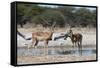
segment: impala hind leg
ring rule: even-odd
[[[80,42],[80,46],[81,54],[82,56],[82,39]]]
[[[35,47],[36,43],[36,39],[33,39],[32,41],[32,45],[30,46]]]
[[[73,46],[71,47],[75,48],[77,46],[77,42],[73,42]]]
[[[78,51],[80,54],[80,45],[78,41]]]
[[[79,54],[83,55],[82,54],[82,50],[81,47],[80,42],[78,42],[78,46]]]

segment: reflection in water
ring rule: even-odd
[[[18,52],[17,51],[18,56],[28,56],[26,55],[37,56],[44,55],[45,51],[42,47],[42,49],[36,48],[30,48],[29,52],[27,49],[28,48],[21,48],[23,47],[17,49],[19,50],[17,50]],[[59,49],[52,48],[50,49],[48,49],[48,55],[79,55],[80,54],[78,50],[76,49],[73,50],[69,49],[70,50],[63,49],[57,48]],[[96,54],[96,50],[91,48],[84,48],[84,50],[82,50],[82,55],[86,56],[84,55],[88,56],[86,55],[91,55]]]

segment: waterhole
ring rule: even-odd
[[[30,56],[28,55],[33,56],[47,55],[80,55],[80,50],[79,52],[78,48],[71,49],[70,47],[69,49],[63,48],[45,48],[47,49],[41,48],[30,48],[29,50],[26,48],[20,47],[22,48],[18,48],[17,53],[18,56],[28,56],[26,55]],[[96,54],[96,49],[92,48],[86,48],[82,49],[82,55],[84,55],[84,56]]]

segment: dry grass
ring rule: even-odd
[[[62,62],[68,62],[79,61],[83,61],[96,60],[96,55],[86,56],[82,56],[68,55],[60,55],[58,56],[18,56],[17,61],[18,59],[18,64],[31,64],[44,63],[49,63]]]
[[[47,31],[51,29],[49,28],[37,27],[32,28],[34,27],[30,28],[19,28],[17,29],[21,32],[32,32],[43,31]],[[96,32],[96,29],[94,28],[73,28],[71,29],[75,32],[87,33],[91,33],[92,31],[92,33]],[[56,28],[58,27],[54,28],[54,32],[65,32],[66,30],[66,32],[70,29],[68,28]]]
[[[82,43],[83,45],[93,45],[96,46],[96,29],[94,28],[89,29],[89,28],[72,28],[73,31],[73,33],[81,33],[83,35],[83,41],[82,41],[83,43]],[[32,32],[37,32],[40,31],[40,30],[38,30],[38,28],[20,28],[18,29],[21,33],[25,34],[27,36],[27,34],[30,34],[31,36]],[[55,28],[55,30],[54,30],[55,32],[67,32],[69,30],[69,28]],[[67,45],[72,45],[71,40],[70,39],[67,39],[67,41],[64,42],[65,43],[65,45],[67,44]],[[46,29],[45,30],[41,29],[41,31],[49,31],[49,28]],[[55,42],[52,41],[50,42],[51,45],[52,43],[58,44]],[[18,45],[19,47],[20,45]],[[21,42],[21,41],[18,41]],[[20,39],[19,40],[20,40]],[[22,44],[21,45],[22,45]]]

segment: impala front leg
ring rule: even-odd
[[[48,55],[48,40],[46,40],[45,43],[44,47],[44,51],[45,55]]]
[[[76,43],[72,42],[72,46],[74,49],[74,44]]]
[[[48,41],[49,40],[45,41],[46,45],[46,48],[48,48]]]

